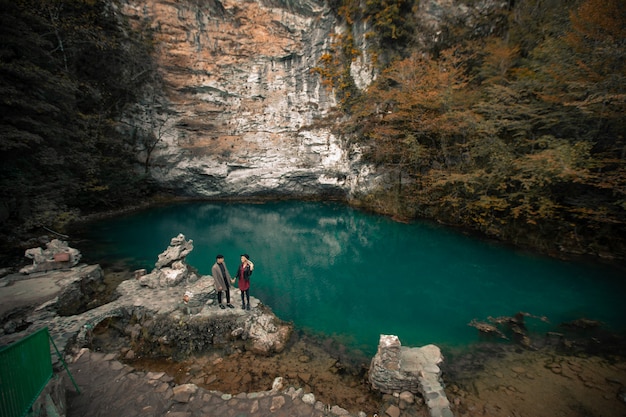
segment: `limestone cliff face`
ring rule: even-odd
[[[129,124],[143,123],[144,128],[152,130],[159,141],[151,157],[150,173],[160,183],[196,196],[269,195],[346,195],[371,185],[375,177],[371,168],[360,161],[360,150],[332,132],[327,119],[336,103],[333,94],[321,85],[319,77],[310,71],[327,47],[337,22],[321,0],[291,0],[127,0],[120,11],[138,25],[149,26],[154,32],[159,70],[163,80],[163,90],[154,92],[133,115]]]
[[[333,34],[345,31],[322,0],[119,0],[121,7],[116,11],[134,23],[138,30],[152,32],[156,49],[155,55],[162,84],[145,94],[144,101],[128,114],[126,125],[132,127],[134,136],[151,137],[156,146],[152,152],[146,152],[145,142],[137,148],[140,160],[149,159],[150,174],[161,184],[194,196],[215,197],[263,195],[304,197],[313,195],[349,197],[357,192],[366,192],[377,184],[379,178],[373,167],[362,161],[359,147],[335,132],[341,132],[341,120],[333,112],[336,102],[333,92],[326,89],[311,69],[318,65],[320,56],[328,50]],[[424,47],[438,41],[439,27],[444,16],[453,15],[471,21],[477,11],[452,0],[423,0],[418,11]],[[358,88],[365,89],[375,77],[367,49],[367,22],[355,22],[352,28],[356,46],[362,51],[361,56],[351,64],[351,74]],[[498,0],[485,0],[480,14],[499,5]]]

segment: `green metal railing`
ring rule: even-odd
[[[27,413],[53,374],[50,350],[49,333],[46,327],[6,347],[0,349],[0,416],[7,417],[22,417]]]

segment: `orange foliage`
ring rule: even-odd
[[[576,67],[572,70],[565,69],[565,80],[569,84],[572,98],[565,104],[575,106],[588,113],[599,113],[612,118],[622,118],[626,108],[626,9],[623,0],[586,0],[570,16],[572,30],[565,37],[566,42],[578,55],[576,59]]]
[[[586,44],[588,47],[590,43],[603,43],[607,42],[624,44],[626,41],[626,7],[623,0],[587,0],[579,6],[576,12],[571,14],[570,18],[572,23],[573,32],[569,34],[568,39],[572,45],[579,46]]]
[[[621,0],[583,0],[567,20],[566,1],[527,3],[513,12],[531,13],[541,3],[537,13],[548,11],[558,18],[540,21],[541,35],[527,35],[520,25],[517,44],[505,36],[474,40],[441,52],[437,60],[415,52],[407,58],[393,62],[379,76],[353,110],[353,128],[361,137],[373,162],[380,164],[388,175],[388,182],[377,193],[378,200],[387,198],[385,208],[475,228],[488,234],[526,243],[536,239],[544,244],[562,247],[576,235],[576,245],[605,245],[606,237],[622,235],[626,217],[626,159],[623,152],[626,105],[626,8]],[[618,238],[608,244],[626,251],[626,239]]]
[[[511,46],[505,41],[499,38],[490,38],[485,45],[484,51],[486,54],[482,68],[482,76],[492,82],[496,82],[505,79],[507,76],[513,69],[515,62],[519,57],[520,50],[519,46]]]

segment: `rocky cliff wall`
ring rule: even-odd
[[[366,192],[379,184],[379,176],[373,167],[362,161],[362,149],[341,134],[341,114],[334,110],[337,104],[334,94],[322,85],[319,76],[310,70],[318,65],[321,55],[328,51],[334,34],[346,33],[347,27],[341,25],[323,0],[118,0],[121,6],[116,12],[133,23],[137,29],[153,36],[157,69],[161,82],[145,93],[143,102],[130,112],[124,124],[127,134],[137,138],[139,160],[146,163],[153,178],[162,185],[193,196],[206,197],[251,196],[326,196],[349,197],[358,192]],[[487,20],[493,11],[506,6],[497,0],[486,0],[473,8],[452,0],[423,0],[415,14],[419,27],[416,40],[425,51],[441,41],[441,27],[446,19],[475,26]],[[356,46],[362,53],[351,64],[350,72],[358,88],[364,89],[376,78],[368,48],[368,22],[353,22],[351,29]]]
[[[331,119],[335,98],[311,71],[329,45],[331,32],[338,30],[335,18],[321,1],[258,0],[254,1],[226,0],[126,0],[119,11],[144,31],[147,26],[153,31],[158,69],[163,85],[146,95],[145,100],[128,118],[127,125],[154,132],[157,145],[151,156],[150,173],[159,183],[195,196],[201,197],[268,195],[334,195],[344,197],[375,184],[374,171],[361,161],[359,148],[333,132],[340,120]],[[362,62],[359,71],[367,79],[367,64]],[[147,154],[142,152],[139,159],[145,160]]]

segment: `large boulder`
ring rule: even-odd
[[[293,327],[289,324],[281,321],[273,314],[262,313],[262,314],[253,316],[253,320],[248,322],[244,333],[249,340],[248,349],[257,354],[264,355],[269,355],[275,353],[279,353],[283,351],[290,337]]]
[[[57,313],[63,316],[81,313],[95,307],[100,304],[97,299],[94,299],[94,294],[101,292],[104,284],[104,274],[100,265],[84,265],[74,268],[67,272],[66,277],[58,282],[62,289],[58,296],[57,307]]]

